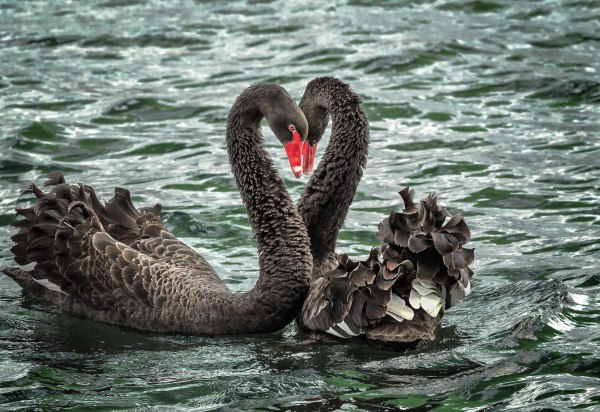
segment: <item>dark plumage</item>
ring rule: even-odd
[[[34,264],[34,269],[8,268],[3,271],[22,286],[25,292],[51,300],[68,312],[96,320],[151,331],[205,334],[266,333],[280,329],[290,322],[299,311],[307,292],[312,265],[306,229],[280,177],[263,147],[259,121],[265,116],[282,144],[292,138],[288,125],[292,123],[305,138],[307,126],[305,117],[284,89],[276,85],[256,85],[248,88],[238,98],[229,113],[226,136],[229,159],[258,244],[260,272],[256,286],[247,293],[233,294],[204,259],[193,250],[173,237],[160,220],[160,205],[139,211],[133,206],[128,190],[117,188],[114,197],[105,205],[100,202],[91,187],[83,185],[68,185],[60,173],[52,174],[44,186],[53,186],[51,191],[45,193],[33,183],[25,193],[32,193],[39,199],[33,208],[16,209],[21,218],[15,225],[21,230],[13,236],[15,261],[20,265]]]
[[[325,271],[336,266],[335,247],[339,231],[346,217],[366,165],[369,142],[369,125],[360,99],[347,84],[333,77],[321,77],[313,80],[308,84],[299,105],[309,122],[308,142],[315,145],[321,138],[331,116],[332,128],[330,140],[318,166],[307,184],[303,194],[298,203],[298,209],[306,225],[311,242],[311,252],[313,256],[313,277],[318,277]]]
[[[406,207],[402,212],[394,212],[380,223],[377,237],[382,241],[381,248],[374,248],[366,261],[356,262],[343,255],[335,255],[336,239],[347,213],[365,166],[369,140],[368,123],[359,98],[348,85],[333,77],[322,77],[309,82],[300,104],[309,124],[308,141],[315,146],[321,137],[331,116],[333,125],[329,144],[317,169],[308,184],[297,206],[308,229],[314,261],[310,290],[298,319],[300,326],[309,330],[329,333],[342,338],[364,335],[370,339],[403,343],[408,348],[420,341],[433,339],[444,310],[459,302],[470,290],[470,279],[473,273],[468,267],[474,259],[473,249],[462,248],[471,236],[462,216],[453,216],[445,223],[448,213],[437,205],[437,198],[431,195],[416,205],[413,201],[414,192],[406,188],[400,192]]]

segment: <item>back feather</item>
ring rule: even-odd
[[[53,186],[51,191],[45,192],[33,183],[21,196],[32,193],[38,200],[35,206],[16,210],[21,219],[13,224],[21,230],[11,238],[15,243],[11,250],[17,263],[23,266],[34,266],[28,270],[24,268],[7,268],[2,271],[21,285],[26,293],[60,303],[66,311],[71,307],[82,307],[119,313],[132,313],[132,307],[150,307],[157,304],[163,289],[170,286],[160,283],[163,276],[167,278],[170,270],[178,266],[187,268],[186,273],[192,274],[199,270],[213,281],[215,288],[227,290],[212,268],[201,256],[171,235],[160,219],[160,205],[138,211],[133,205],[129,191],[116,187],[114,197],[105,204],[99,201],[92,187],[85,185],[68,185],[61,172],[51,174],[42,187]]]
[[[470,280],[474,272],[468,267],[474,261],[474,250],[462,247],[470,240],[470,231],[462,216],[452,216],[437,204],[437,197],[431,194],[416,205],[413,200],[414,190],[405,187],[400,193],[405,206],[401,212],[394,211],[379,224],[377,237],[382,241],[381,249],[373,249],[367,261],[354,262],[345,255],[338,256],[338,266],[313,282],[299,318],[300,325],[309,330],[325,332],[343,338],[365,335],[369,339],[415,345],[418,341],[433,340],[445,310],[460,302],[470,291]]]

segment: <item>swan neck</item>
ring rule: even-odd
[[[330,139],[318,167],[309,181],[299,202],[298,209],[304,220],[309,233],[315,270],[321,267],[327,268],[335,251],[337,237],[346,217],[366,165],[369,143],[369,128],[360,97],[353,92],[347,84],[335,81],[320,88],[314,98],[314,104],[320,105],[330,117],[332,125]]]
[[[260,272],[256,285],[251,291],[241,294],[233,294],[225,299],[225,304],[229,307],[224,316],[232,319],[243,330],[235,330],[236,333],[244,332],[244,328],[252,332],[270,332],[280,329],[289,323],[297,315],[308,290],[308,280],[312,267],[308,236],[301,218],[295,208],[282,179],[265,149],[260,126],[260,122],[267,111],[256,96],[247,96],[241,95],[231,109],[227,125],[226,138],[228,155],[234,177],[247,212],[258,248]],[[228,319],[221,319],[225,324]]]

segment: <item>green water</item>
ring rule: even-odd
[[[252,82],[279,82],[298,100],[307,82],[317,75],[335,75],[351,83],[364,100],[372,128],[372,143],[367,167],[337,246],[355,257],[364,256],[375,244],[376,224],[401,202],[397,190],[411,184],[422,196],[433,190],[453,213],[464,213],[472,229],[476,258],[473,294],[447,314],[436,342],[413,352],[398,353],[362,342],[316,341],[291,325],[276,335],[210,338],[140,333],[71,317],[46,304],[24,298],[11,280],[0,276],[0,410],[214,410],[321,410],[503,411],[600,410],[600,13],[597,1],[336,1],[329,3],[290,1],[180,2],[111,0],[107,1],[0,1],[0,268],[11,264],[10,238],[18,194],[26,185],[53,170],[63,170],[69,180],[89,183],[107,200],[116,185],[130,188],[138,205],[164,204],[164,219],[173,232],[200,251],[236,291],[247,290],[255,283],[257,260],[251,232],[228,166],[223,138],[227,111],[237,95]],[[292,180],[284,153],[265,129],[270,151],[296,199],[306,180]]]

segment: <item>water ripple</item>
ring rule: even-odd
[[[18,195],[32,181],[41,182],[45,173],[62,169],[70,181],[94,185],[101,199],[110,199],[115,186],[129,187],[138,206],[162,203],[164,220],[174,233],[202,253],[235,292],[247,290],[257,281],[258,259],[252,233],[229,168],[224,138],[228,109],[243,87],[262,81],[282,83],[298,101],[308,80],[319,75],[336,75],[349,82],[363,100],[370,121],[372,143],[364,175],[338,241],[338,249],[362,258],[378,242],[374,236],[378,222],[402,203],[397,191],[409,184],[421,195],[435,191],[442,205],[468,219],[477,253],[473,294],[446,314],[437,341],[406,353],[368,343],[318,339],[291,326],[278,334],[256,337],[199,337],[144,334],[70,317],[50,306],[25,298],[8,278],[0,276],[0,409],[102,408],[107,409],[248,410],[362,409],[367,410],[557,410],[598,408],[600,281],[597,271],[600,254],[600,146],[597,141],[600,112],[600,70],[597,2],[443,0],[435,2],[352,1],[315,4],[282,1],[182,2],[121,0],[37,2],[0,2],[0,268],[11,264],[10,247]],[[290,170],[279,144],[265,127],[265,143],[279,171]],[[299,197],[306,181],[283,176],[294,199]]]

